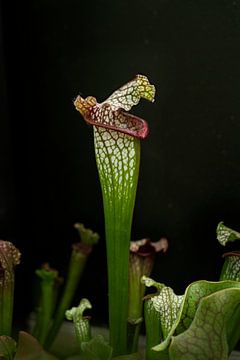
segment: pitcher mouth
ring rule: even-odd
[[[230,256],[233,256],[240,257],[240,251],[229,251],[231,252],[227,252],[222,255],[223,258]]]
[[[138,104],[141,98],[154,102],[155,92],[155,88],[153,84],[152,86],[146,76],[141,75],[137,75],[134,79],[121,87],[116,91],[102,103],[98,103],[95,97],[89,96],[85,99],[78,95],[74,102],[76,110],[80,112],[86,122],[90,125],[116,131],[137,138],[144,139],[148,136],[149,130],[147,121],[128,112],[133,106]]]

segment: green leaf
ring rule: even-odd
[[[170,360],[210,360],[214,359],[221,360],[227,360],[229,354],[227,332],[228,325],[240,303],[240,288],[229,288],[214,293],[208,296],[203,298],[200,302],[193,321],[188,329],[180,335],[173,337],[169,350]]]
[[[84,224],[80,223],[76,223],[75,225],[74,223],[74,227],[78,232],[81,239],[81,242],[87,245],[93,245],[98,243],[99,238],[99,234],[95,232],[94,232],[90,229],[85,228]]]
[[[142,281],[148,288],[153,286],[157,288],[157,293],[151,297],[147,299],[147,306],[149,309],[153,308],[159,315],[161,326],[163,338],[165,339],[171,330],[177,318],[183,299],[183,295],[176,295],[173,290],[169,287],[167,287],[163,284],[156,282],[150,278],[143,276]]]
[[[80,346],[81,346],[81,343],[86,342],[88,342],[91,338],[91,331],[88,318],[83,316],[83,312],[87,309],[91,309],[92,307],[91,302],[90,304],[89,300],[85,298],[81,300],[79,305],[77,306],[79,307],[74,307],[69,310],[67,310],[65,314],[67,319],[73,321],[75,329],[75,333]]]
[[[34,337],[29,334],[25,332],[21,331],[19,334],[19,339],[18,343],[17,352],[14,358],[14,360],[57,360],[57,358],[56,357],[45,352],[41,345],[39,343]]]
[[[116,91],[102,103],[97,103],[96,99],[91,96],[84,99],[80,96],[75,99],[74,104],[87,123],[94,126],[94,138],[96,159],[102,190],[105,220],[108,266],[109,310],[110,343],[114,349],[115,355],[125,354],[127,347],[127,325],[126,320],[128,316],[128,281],[129,247],[131,235],[131,227],[138,177],[140,157],[140,138],[144,139],[148,134],[148,125],[146,121],[126,112],[143,98],[153,102],[155,94],[155,87],[151,85],[146,76],[139,75]]]
[[[238,252],[231,252],[223,255],[225,259],[220,276],[220,280],[229,280],[240,281],[240,253]]]
[[[160,341],[162,341],[163,337],[161,325],[161,321],[160,312],[156,310],[154,306],[154,302],[151,300],[154,298],[147,297],[145,298],[144,309],[144,313],[146,333],[146,359],[149,360],[159,360],[159,352],[153,351],[152,349],[155,345],[159,344]],[[168,360],[169,360],[168,354],[168,350],[166,350],[165,353],[165,357],[163,357],[163,351],[161,351],[161,359]]]
[[[157,282],[149,277],[148,277],[144,275],[143,277],[142,275],[141,282],[147,287],[154,287],[157,289],[157,293],[158,295],[160,291],[165,287],[166,287],[166,285],[161,283]]]
[[[234,281],[211,282],[203,280],[192,283],[186,290],[185,296],[181,313],[181,317],[176,327],[176,332],[177,334],[181,333],[187,329],[190,325],[194,317],[201,299],[213,293],[220,291],[224,289],[233,288],[240,288],[240,284]]]
[[[183,296],[176,295],[170,287],[167,287],[163,288],[159,295],[155,296],[151,299],[154,307],[160,314],[162,331],[163,335],[163,339],[164,337],[165,339],[171,330],[176,320],[183,300]]]
[[[137,186],[140,157],[140,143],[139,139],[128,136],[124,134],[113,131],[106,131],[106,129],[96,127],[94,130],[96,158],[103,195],[107,248],[108,266],[109,307],[110,342],[115,351],[115,355],[126,354],[127,346],[127,325],[126,320],[128,316],[128,277],[129,255],[129,249],[133,211]]]
[[[2,335],[4,336],[0,336],[0,359],[8,360],[12,360],[16,351],[16,342],[10,337],[6,336]]]
[[[82,356],[84,360],[110,360],[112,357],[112,349],[101,335],[98,335],[91,340],[87,342],[82,343],[81,347],[82,349]]]
[[[233,281],[211,282],[206,281],[202,280],[193,283],[189,285],[185,292],[181,307],[176,318],[176,320],[168,334],[167,338],[163,342],[153,348],[156,351],[161,351],[166,349],[169,345],[171,341],[173,335],[181,333],[188,329],[192,322],[194,318],[200,302],[202,299],[214,293],[217,293],[222,290],[232,288],[240,288],[240,283]],[[166,318],[170,317],[171,322],[171,310],[167,310],[166,306],[164,304],[166,313],[165,316]]]
[[[221,245],[225,246],[228,242],[233,242],[240,239],[240,233],[226,226],[225,226],[223,222],[220,222],[217,227],[216,231],[217,235],[217,239]]]

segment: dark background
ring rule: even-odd
[[[191,281],[202,279],[217,280],[222,263],[221,254],[224,250],[216,241],[215,228],[222,219],[228,225],[240,231],[240,78],[240,0],[159,0],[119,1],[107,0],[87,2],[76,0],[34,0],[20,2],[1,1],[1,46],[0,81],[1,101],[0,228],[0,235],[4,239],[13,241],[22,251],[22,264],[17,271],[16,306],[18,316],[26,314],[32,306],[26,302],[31,295],[34,269],[44,261],[64,271],[66,267],[71,244],[77,237],[72,225],[78,220],[101,234],[101,240],[90,259],[76,298],[87,297],[94,303],[93,315],[96,321],[107,321],[106,304],[107,298],[104,223],[100,190],[94,156],[92,131],[75,110],[72,101],[79,93],[83,96],[93,95],[101,102],[114,90],[131,79],[138,73],[147,75],[158,91],[154,105],[144,101],[131,111],[148,120],[151,134],[142,144],[141,168],[132,235],[133,240],[148,236],[153,240],[158,240],[160,236],[167,236],[171,246],[165,256],[158,255],[153,274],[154,278],[171,286],[180,294]]]

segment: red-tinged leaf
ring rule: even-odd
[[[131,109],[132,106],[138,104],[138,103],[142,97],[150,101],[154,101],[155,91],[155,87],[149,83],[148,78],[142,75],[137,75],[134,80],[130,81],[112,94],[107,100],[100,104],[96,100],[94,97],[88,97],[84,99],[80,96],[77,97],[74,103],[75,107],[82,115],[87,123],[96,126],[120,132],[135,137],[144,139],[148,134],[148,125],[146,121],[136,116],[130,114],[126,112]]]
[[[56,357],[50,354],[46,353],[42,347],[35,338],[31,335],[23,331],[20,331],[17,352],[14,358],[14,360],[58,360]]]

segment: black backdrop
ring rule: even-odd
[[[88,297],[94,304],[93,314],[96,320],[106,321],[106,303],[107,299],[104,228],[101,197],[94,157],[92,131],[73,108],[72,100],[80,92],[82,96],[93,95],[100,101],[138,73],[147,75],[158,91],[154,105],[143,102],[131,112],[149,120],[150,137],[142,143],[141,168],[132,235],[133,239],[149,236],[153,241],[164,235],[169,238],[170,246],[167,256],[158,256],[153,277],[174,287],[177,292],[182,292],[188,283],[200,278],[217,280],[221,262],[222,250],[216,241],[215,228],[220,220],[240,230],[240,103],[239,99],[240,89],[240,0],[156,0],[122,1],[102,0],[89,2],[78,0],[34,0],[21,2],[2,1],[1,8],[1,116],[0,233],[2,238],[13,241],[22,251],[22,263],[17,272],[17,310],[23,314],[29,310],[26,298],[32,294],[33,269],[47,259],[54,267],[65,269],[70,245],[77,238],[72,226],[77,220],[101,233],[101,241],[90,258],[76,301],[82,296]]]

